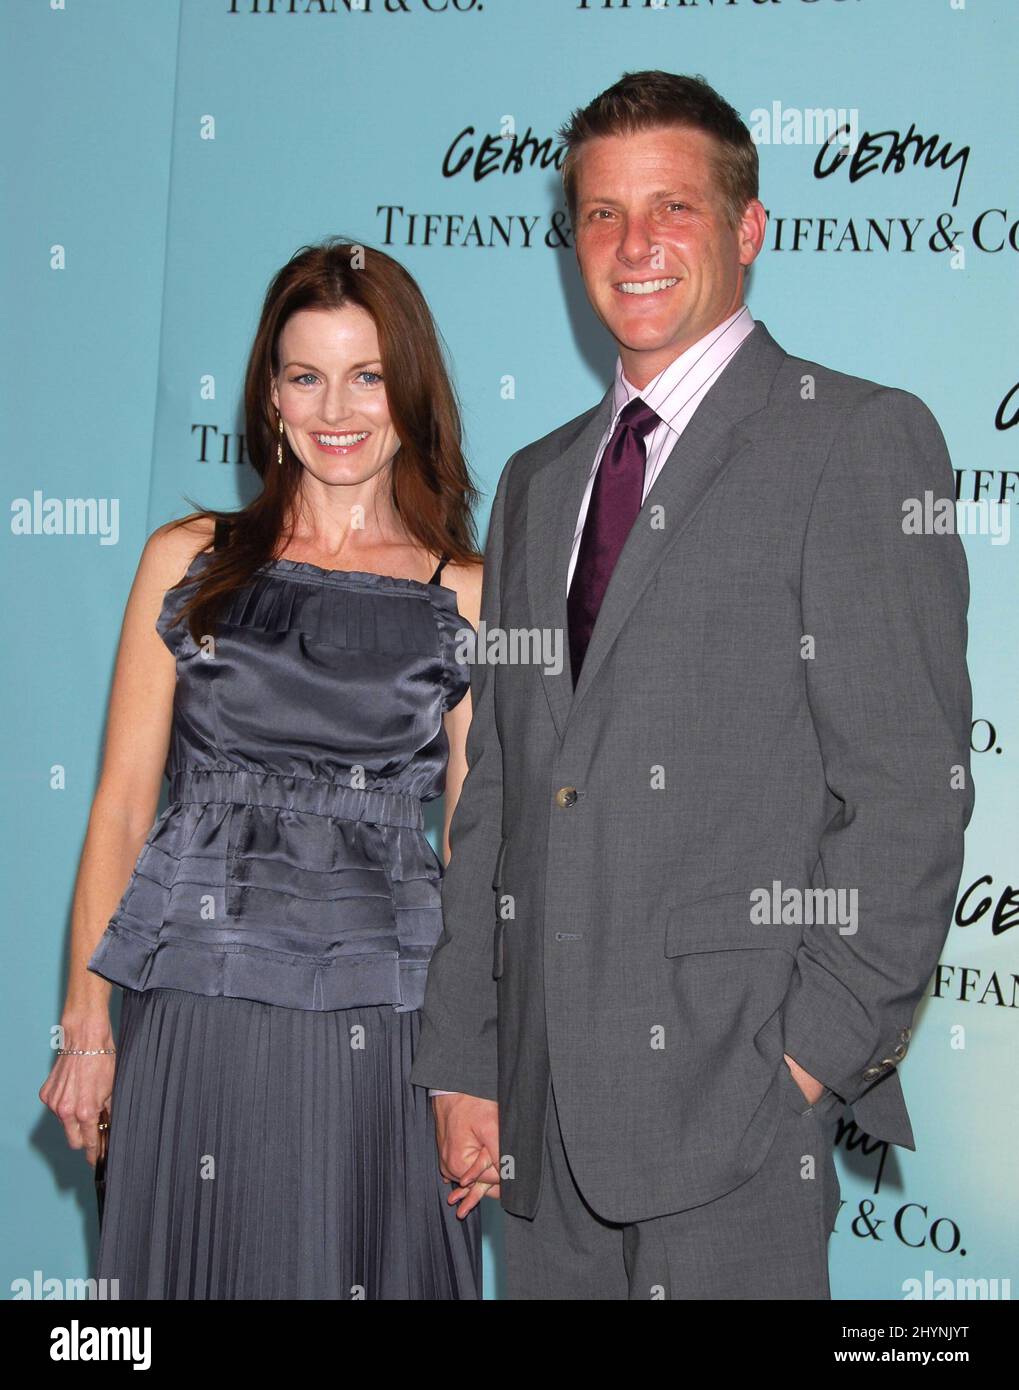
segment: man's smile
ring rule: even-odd
[[[618,282],[613,285],[614,290],[621,293],[634,296],[645,297],[664,294],[678,283],[678,277],[663,277],[651,279],[631,279]]]

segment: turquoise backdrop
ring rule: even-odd
[[[449,348],[473,470],[485,495],[481,534],[498,474],[511,453],[600,399],[615,356],[580,287],[555,161],[554,132],[571,111],[630,69],[703,73],[761,133],[762,198],[770,214],[768,241],[752,275],[748,303],[786,349],[920,395],[939,417],[957,470],[959,496],[1016,504],[1019,374],[1016,333],[1019,196],[1015,179],[1017,5],[1001,0],[440,0],[5,0],[1,13],[7,211],[0,237],[8,329],[0,344],[10,522],[2,547],[9,620],[4,718],[10,758],[2,842],[7,865],[3,1030],[5,1230],[0,1292],[22,1279],[87,1276],[96,1236],[91,1171],[38,1100],[63,995],[70,899],[99,759],[106,701],[123,605],[146,534],[187,507],[183,496],[233,506],[252,486],[239,435],[243,367],[268,279],[298,246],[334,233],[384,248],[402,261],[423,286]],[[835,1298],[933,1296],[958,1280],[1004,1281],[1019,1274],[1015,1041],[1019,1009],[1016,836],[1017,545],[968,534],[976,799],[957,913],[902,1073],[919,1149],[886,1151],[847,1126],[836,1152],[845,1203],[830,1248]],[[845,111],[865,140],[831,173],[810,131],[809,110]],[[486,1203],[488,1296],[498,1295],[498,1211]],[[56,535],[43,522],[47,499],[58,499],[72,525]]]

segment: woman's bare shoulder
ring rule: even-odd
[[[474,562],[466,563],[447,562],[443,569],[441,580],[443,586],[454,590],[457,596],[457,605],[460,612],[476,629],[480,620],[480,614],[483,568],[483,563],[480,559]]]
[[[157,528],[149,537],[146,543],[139,568],[150,582],[168,588],[175,584],[184,576],[195,557],[212,543],[214,532],[214,520],[200,513],[195,513],[180,522],[171,522]]]

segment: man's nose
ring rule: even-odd
[[[626,218],[621,232],[620,253],[628,262],[637,263],[647,258],[653,251],[655,245],[651,233],[650,225],[646,218],[635,216]]]

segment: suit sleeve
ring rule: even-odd
[[[420,1034],[410,1077],[414,1084],[497,1100],[496,983],[492,974],[495,915],[493,881],[502,835],[503,760],[495,716],[493,667],[477,661],[471,667],[470,687],[472,708],[465,749],[468,768],[450,825],[450,858],[442,883],[443,930],[429,963]],[[493,500],[484,559],[481,611],[482,632],[500,626],[500,589],[505,495],[514,455],[504,467]]]
[[[962,867],[964,831],[974,807],[969,763],[971,691],[966,663],[968,572],[963,546],[957,534],[905,534],[903,504],[909,498],[955,499],[954,476],[943,436],[932,414],[917,397],[880,387],[851,410],[818,482],[805,535],[801,577],[802,631],[816,642],[813,659],[803,660],[806,693],[827,784],[838,803],[820,839],[812,886],[857,891],[856,927],[816,926],[805,929],[783,1013],[786,1053],[850,1104],[887,1075],[905,1056],[915,1009],[930,979],[949,928]]]

